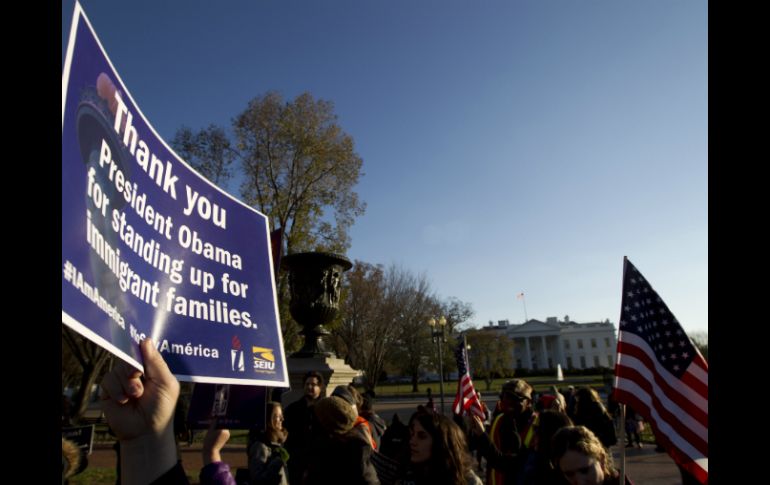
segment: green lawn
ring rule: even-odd
[[[91,468],[89,467],[81,473],[68,479],[71,485],[114,485],[116,481],[116,470],[113,468]],[[188,478],[191,484],[198,483],[198,476],[187,473]]]
[[[101,485],[114,485],[116,481],[116,470],[113,468],[91,468],[89,467],[81,473],[70,478],[69,479],[69,483],[75,485],[84,485],[88,484]]]
[[[551,376],[537,376],[523,378],[534,387],[535,391],[540,392],[549,389],[551,385],[556,385],[558,389],[569,385],[573,385],[577,387],[589,385],[597,389],[604,386],[603,378],[600,374],[591,376],[579,376],[580,381],[572,382],[570,376],[566,376],[564,381],[558,382]],[[415,393],[412,392],[412,386],[410,383],[388,384],[382,384],[377,386],[375,390],[378,397],[399,395],[404,396],[413,395],[416,397],[424,397],[427,393],[427,389],[430,387],[434,396],[438,395],[439,391],[439,381],[434,382],[420,382],[418,386],[419,391]],[[510,379],[496,379],[492,382],[490,391],[488,391],[485,380],[474,380],[474,387],[483,394],[488,392],[497,393],[501,389],[503,384]],[[458,383],[454,381],[445,381],[444,386],[445,394],[448,390],[454,392]]]
[[[81,473],[68,479],[71,485],[114,485],[116,481],[116,470],[113,468],[91,468],[89,467]],[[187,472],[187,476],[191,484],[198,483],[198,478],[197,474],[194,476]]]

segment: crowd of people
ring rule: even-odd
[[[484,409],[484,416],[446,417],[428,406],[418,406],[405,425],[396,414],[389,426],[375,413],[372,393],[362,395],[354,386],[338,386],[327,395],[323,376],[315,371],[304,376],[303,397],[284,408],[277,402],[267,403],[268,417],[264,429],[250,430],[246,449],[248,468],[235,471],[222,460],[221,451],[231,434],[212,423],[203,442],[203,466],[198,477],[202,485],[274,484],[281,485],[326,484],[330,483],[403,485],[442,484],[455,485],[586,484],[607,485],[621,484],[608,449],[617,442],[613,417],[591,388],[569,389],[564,394],[553,388],[537,397],[531,385],[521,378],[504,383],[494,410]],[[144,374],[124,363],[116,365],[102,381],[102,402],[106,420],[120,443],[120,482],[124,485],[189,483],[177,453],[173,425],[180,385],[149,339],[140,343],[145,366]]]

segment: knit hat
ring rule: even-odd
[[[552,395],[547,395],[543,394],[545,395],[541,395],[538,401],[541,405],[543,409],[549,409],[551,406],[554,400],[556,400],[556,396]]]
[[[320,424],[327,432],[340,435],[346,433],[353,428],[357,417],[356,413],[351,405],[341,397],[333,396],[321,398],[313,407],[317,419]]]
[[[334,390],[331,395],[341,398],[352,406],[356,406],[356,401],[352,394],[348,389],[347,386],[339,385]]]
[[[521,379],[513,379],[505,383],[502,388],[501,394],[510,393],[519,397],[519,398],[531,400],[532,388],[527,382]]]

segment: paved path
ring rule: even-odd
[[[191,446],[185,444],[181,445],[179,449],[183,465],[188,474],[197,478],[199,472],[203,465],[201,449],[201,443],[196,443]],[[88,468],[115,468],[116,464],[116,454],[111,445],[94,445],[93,453],[88,457],[89,462]],[[223,449],[221,454],[224,461],[230,465],[232,469],[241,467],[245,468],[247,464],[245,445],[228,445]]]
[[[626,473],[636,485],[681,485],[681,479],[678,469],[668,454],[655,452],[653,444],[644,444],[642,449],[630,448],[626,449]],[[377,413],[389,423],[396,412],[405,423],[415,410],[417,405],[426,403],[424,398],[415,400],[407,400],[379,401],[376,406]],[[196,477],[202,465],[201,444],[197,442],[191,446],[184,444],[179,447],[183,465],[189,474]],[[89,467],[95,467],[114,468],[116,463],[116,454],[110,445],[97,445],[89,459]],[[245,445],[228,445],[223,449],[222,456],[224,461],[230,464],[233,469],[247,466]],[[616,445],[612,450],[616,466],[620,468],[620,448]],[[451,400],[445,397],[445,411],[450,412]],[[435,405],[439,406],[438,400]]]
[[[643,449],[627,449],[626,466],[626,473],[636,485],[681,485],[681,479],[677,468],[670,457],[665,453],[654,452],[654,445],[645,444]],[[190,447],[182,445],[180,449],[183,465],[190,475],[196,476],[202,466],[201,447],[199,442]],[[115,453],[110,445],[96,445],[92,454],[89,458],[89,467],[114,468],[116,463]],[[245,445],[227,445],[223,451],[223,460],[230,464],[232,468],[247,467]],[[613,447],[613,456],[617,466],[619,467],[619,447]]]
[[[654,444],[643,444],[643,449],[629,448],[626,449],[626,475],[637,485],[682,485],[681,476],[677,467],[670,456],[664,452],[656,452]],[[616,445],[612,450],[616,467],[620,469],[620,448]]]

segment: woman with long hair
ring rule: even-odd
[[[620,479],[618,471],[614,468],[611,456],[593,432],[583,426],[568,426],[560,429],[554,436],[551,443],[551,457],[554,466],[571,485],[620,485]],[[624,484],[632,485],[627,477]]]
[[[396,483],[421,485],[430,484],[463,485],[481,485],[482,481],[474,472],[472,466],[472,459],[464,433],[452,420],[442,415],[428,411],[421,407],[411,418],[409,423],[410,435],[410,464],[406,479]]]
[[[254,429],[250,431],[247,450],[250,483],[255,484],[266,483],[284,485],[288,485],[286,463],[289,457],[287,452],[283,446],[289,433],[283,428],[283,411],[280,404],[276,402],[268,402],[267,407],[267,413],[268,419],[264,430],[258,432]]]
[[[575,397],[576,400],[573,421],[576,425],[581,425],[586,427],[592,431],[599,439],[605,448],[609,448],[617,443],[614,421],[604,405],[601,398],[596,390],[590,387],[582,387],[577,390]]]

